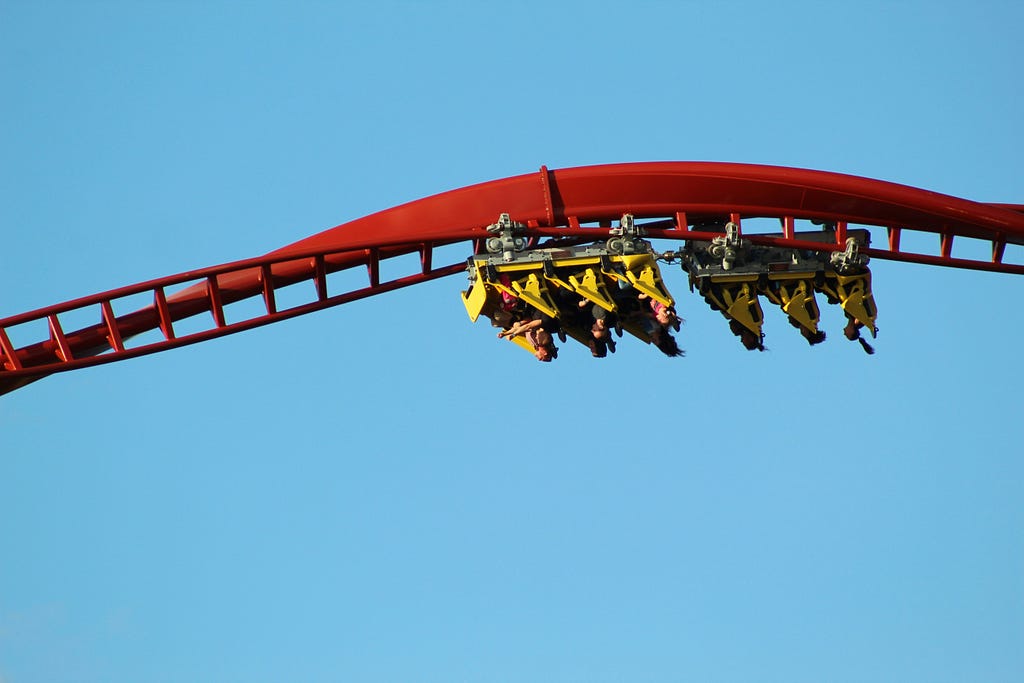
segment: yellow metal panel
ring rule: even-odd
[[[491,266],[499,273],[508,273],[513,274],[517,277],[522,277],[523,273],[531,271],[540,271],[543,267],[543,261],[526,261],[524,262],[516,262],[505,264],[492,264]],[[479,260],[475,262],[479,268],[483,268],[488,265],[486,260]]]
[[[647,253],[636,254],[618,255],[612,256],[612,261],[621,263],[627,270],[638,270],[654,262],[651,254]]]
[[[877,333],[875,321],[877,312],[871,288],[871,276],[869,270],[861,274],[846,276],[835,273],[829,273],[820,289],[832,298],[837,300],[845,312],[867,327],[874,337]]]
[[[580,276],[570,275],[569,280],[571,284],[571,289],[584,298],[610,312],[614,312],[618,308],[610,296],[603,280],[593,268],[586,268]]]
[[[674,306],[674,300],[663,285],[658,267],[653,257],[649,254],[635,255],[622,256],[622,261],[626,268],[626,276],[634,288],[666,306]]]
[[[641,267],[650,258],[645,254],[641,255],[631,255],[627,256],[617,255],[609,255],[608,260],[613,264],[620,266],[618,269],[614,267],[609,270],[605,270],[602,266],[602,273],[614,282],[620,282],[628,284],[632,284],[628,276],[628,270],[632,267]]]
[[[546,288],[535,273],[531,273],[523,280],[518,280],[511,283],[517,296],[535,308],[552,317],[558,317],[557,307],[552,300]]]
[[[552,258],[552,264],[559,268],[570,268],[577,269],[582,266],[587,266],[598,265],[602,262],[600,256],[580,256],[571,258]]]
[[[783,311],[804,327],[813,332],[817,332],[820,314],[814,295],[813,286],[808,286],[807,280],[798,280],[792,289],[784,285],[783,289],[788,299],[783,306]]]
[[[462,292],[462,300],[469,316],[472,322],[476,322],[486,303],[488,294],[486,285],[479,277],[474,281],[468,293]]]
[[[741,325],[760,337],[763,320],[763,312],[756,291],[750,282],[732,283],[711,282],[704,293],[726,317],[734,319]]]
[[[559,250],[553,250],[546,260],[557,268],[568,268],[577,269],[582,266],[592,266],[601,264],[601,256],[597,255],[577,256],[567,256],[559,257]],[[543,270],[545,260],[524,260],[509,263],[489,263],[499,273],[512,273],[519,274],[530,271]],[[489,262],[489,258],[474,258],[475,265],[479,268],[484,268]],[[542,252],[545,250],[537,250]]]
[[[778,281],[776,286],[766,288],[762,291],[772,302],[778,304],[786,314],[796,320],[798,324],[812,332],[817,332],[820,319],[820,312],[815,299],[813,285],[806,279],[799,280],[786,280]]]
[[[517,335],[513,337],[512,336],[511,341],[520,347],[528,352],[532,355],[535,353],[535,349],[531,343],[522,335]]]
[[[846,295],[840,299],[843,309],[871,330],[872,336],[876,336],[876,329],[875,320],[877,313],[871,289],[870,273],[856,276],[845,276],[837,275],[841,285],[841,293]]]
[[[785,271],[773,271],[768,273],[767,275],[770,280],[791,280],[812,279],[817,271],[815,270],[787,270]]]
[[[749,283],[742,283],[738,289],[732,293],[733,301],[726,310],[731,317],[748,329],[760,336],[763,319],[763,313],[758,299]]]

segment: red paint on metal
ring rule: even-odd
[[[551,186],[550,174],[546,166],[542,165],[540,168],[542,187],[546,210],[546,226],[553,226],[555,222]]]
[[[53,313],[48,316],[48,324],[51,341],[55,343],[57,347],[57,352],[61,360],[65,362],[69,362],[73,360],[73,355],[63,331],[56,313]]]
[[[947,258],[951,257],[953,241],[953,235],[943,233],[940,238],[940,253],[942,257]]]
[[[689,230],[689,226],[687,218],[685,211],[677,211],[675,215],[675,220],[674,229],[685,232]]]
[[[9,370],[20,370],[22,366],[15,349],[4,329],[0,328],[0,347],[3,351],[6,359],[4,363],[4,367]]]
[[[276,301],[274,290],[272,286],[272,270],[270,264],[261,264],[259,278],[261,285],[263,298],[265,303],[265,307],[268,315],[271,315],[277,312]]]
[[[1001,263],[1004,256],[1006,241],[1000,236],[992,241],[992,263]]]
[[[900,228],[892,227],[887,228],[888,234],[889,250],[892,252],[898,252],[900,249],[900,242],[901,232]]]
[[[158,315],[159,326],[165,337],[168,341],[175,339],[175,334],[173,328],[173,321],[163,287],[159,287],[154,290],[155,305]]]
[[[434,248],[465,241],[468,251],[479,250],[488,236],[486,230],[503,212],[527,226],[532,244],[544,235],[602,239],[583,224],[611,225],[627,212],[662,227],[649,230],[651,238],[710,239],[718,235],[687,227],[768,216],[783,220],[783,238],[744,233],[744,239],[799,248],[823,248],[821,243],[800,243],[792,226],[797,219],[837,225],[837,245],[825,246],[839,251],[847,224],[889,227],[889,249],[865,249],[872,257],[1009,273],[1024,273],[1024,265],[1002,263],[1005,244],[1024,244],[1024,205],[980,203],[879,180],[813,170],[715,162],[651,162],[548,170],[512,177],[453,190],[391,208],[324,231],[255,259],[190,272],[83,298],[0,320],[0,342],[5,358],[0,376],[0,394],[46,374],[151,353],[254,327],[457,272],[465,266],[461,263],[433,270],[431,253]],[[51,318],[52,337],[15,350],[4,329],[26,322]],[[69,333],[52,324],[58,313],[98,304],[103,308],[102,323]],[[939,256],[900,252],[900,231],[906,229],[943,235]],[[380,261],[419,251],[423,272],[384,283],[380,282]],[[327,291],[327,274],[356,267],[367,268],[369,286],[331,297]],[[275,289],[311,279],[316,284],[317,301],[278,311]],[[953,235],[992,241],[992,263],[952,258]],[[267,313],[230,325],[224,320],[223,306],[257,295],[263,298]],[[113,319],[111,300],[151,290],[155,304]],[[172,323],[205,312],[212,312],[216,328],[176,338]],[[124,340],[159,327],[166,339],[137,348],[125,348]],[[166,296],[165,288],[206,279]]]
[[[322,301],[328,299],[327,278],[327,273],[325,261],[323,255],[318,254],[313,258],[314,266],[314,279],[318,300]]]
[[[795,235],[795,219],[791,216],[785,216],[783,219],[783,235],[785,239],[794,239]]]
[[[369,250],[369,259],[367,264],[367,268],[370,286],[375,287],[379,285],[380,281],[380,270],[379,266],[380,260],[380,250],[373,248]]]
[[[107,327],[108,334],[107,339],[109,344],[114,351],[124,351],[124,346],[117,321],[113,311],[112,306],[109,300],[104,300],[100,302],[103,320]]]
[[[430,244],[422,244],[420,250],[421,273],[426,273],[430,271],[432,264],[432,258],[433,250]]]
[[[840,220],[836,222],[835,232],[836,240],[836,245],[840,247],[845,247],[847,236],[847,222],[843,220]]]
[[[215,325],[223,328],[226,324],[220,291],[216,275],[208,277],[206,283],[210,304],[210,309],[212,313]]]
[[[896,253],[878,249],[867,248],[859,250],[873,258],[952,268],[1009,274],[1024,275],[1024,265],[1006,264],[925,254],[910,253],[906,252]]]

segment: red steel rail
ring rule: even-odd
[[[1024,244],[1024,205],[980,203],[898,184],[836,173],[772,166],[707,162],[651,162],[580,167],[521,175],[462,188],[414,201],[331,228],[260,257],[178,274],[0,319],[0,393],[6,393],[49,374],[129,358],[214,338],[462,271],[464,262],[434,267],[434,249],[465,241],[467,254],[474,252],[502,212],[526,226],[529,237],[604,238],[611,223],[627,213],[646,223],[649,238],[710,240],[718,234],[700,228],[730,220],[740,225],[748,218],[777,218],[782,237],[743,233],[750,241],[806,249],[844,249],[847,226],[856,225],[886,229],[886,243],[863,250],[872,257],[1024,275],[1024,264],[1004,261],[1007,244]],[[800,241],[794,226],[802,219],[831,225],[836,233],[833,244]],[[380,281],[381,261],[418,253],[417,271],[393,280]],[[908,230],[938,235],[937,254],[910,252],[901,247],[901,237]],[[991,246],[991,258],[983,260],[953,256],[957,237],[987,241]],[[365,268],[366,285],[334,293],[332,273]],[[277,305],[280,288],[310,282],[308,301],[282,308]],[[211,316],[198,331],[181,332],[174,324],[202,314]],[[97,322],[75,330],[66,330],[61,316],[82,319],[83,314]],[[117,308],[141,294],[153,303],[119,314]],[[246,300],[262,300],[255,313],[238,313],[231,305]],[[38,336],[19,344],[15,333],[27,329]],[[157,330],[156,339],[132,340]]]

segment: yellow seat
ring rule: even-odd
[[[785,313],[802,327],[813,333],[817,333],[820,320],[820,312],[814,296],[813,282],[804,277],[798,278],[790,278],[770,279],[768,286],[760,289],[769,300],[780,306]]]
[[[487,303],[488,297],[488,288],[481,278],[476,278],[473,282],[468,291],[462,293],[462,300],[469,316],[471,321],[475,323]]]
[[[871,288],[871,272],[865,269],[864,272],[853,275],[843,275],[833,272],[826,273],[825,277],[818,289],[826,294],[830,299],[839,303],[846,314],[865,326],[870,330],[873,337],[877,335],[877,328],[875,322],[877,312]]]
[[[653,256],[649,254],[641,254],[637,255],[624,255],[619,257],[625,268],[625,276],[634,288],[666,306],[674,306],[674,300],[665,288],[662,281],[659,270]]]
[[[610,312],[614,312],[618,308],[609,293],[602,276],[592,268],[588,267],[582,273],[568,276],[571,290],[593,303]]]
[[[516,296],[538,310],[552,317],[558,317],[558,310],[546,286],[536,274],[532,272],[522,279],[512,281],[512,287]]]
[[[527,340],[525,336],[520,334],[510,338],[512,342],[532,355],[534,354],[536,350],[531,343]]]
[[[761,338],[762,334],[763,314],[757,294],[756,280],[743,281],[731,278],[725,281],[709,281],[702,286],[701,293],[706,297],[710,298],[712,305],[722,312],[726,317],[732,319],[756,335]]]

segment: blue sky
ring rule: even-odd
[[[776,311],[766,311],[767,354],[747,353],[674,271],[665,276],[680,303],[686,359],[669,359],[631,343],[600,363],[573,348],[544,366],[466,318],[455,277],[185,349],[48,378],[0,400],[0,682],[76,681],[1011,681],[1024,679],[1024,478],[1019,315],[1022,278],[874,261],[880,333],[872,358],[841,338],[838,311],[823,312],[830,341],[810,349]],[[982,201],[1024,202],[1021,9],[1016,3],[607,3],[1,2],[0,7],[0,317],[187,269],[255,256],[339,223],[436,192],[538,169],[624,161],[717,160],[800,166],[874,177]]]

